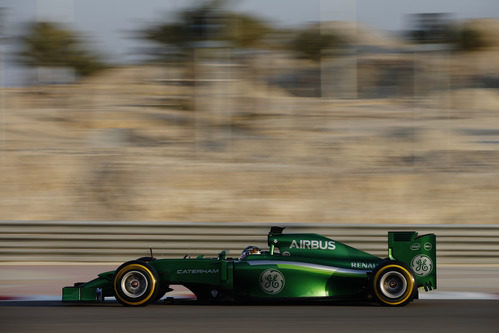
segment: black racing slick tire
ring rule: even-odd
[[[372,273],[371,286],[374,299],[379,303],[386,306],[400,306],[405,305],[412,301],[417,291],[415,279],[412,272],[404,263],[397,261],[383,261]]]
[[[156,295],[159,288],[159,279],[156,270],[150,265],[143,261],[136,260],[122,264],[115,272],[113,283],[114,294],[117,301],[126,306],[142,306],[156,300]]]

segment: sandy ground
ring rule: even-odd
[[[499,222],[499,116],[499,92],[495,89],[465,89],[443,90],[412,98],[388,99],[345,99],[297,98],[274,86],[269,86],[236,69],[198,74],[202,78],[209,78],[194,86],[182,84],[180,71],[151,67],[116,69],[77,85],[7,89],[2,91],[0,131],[0,218],[6,220],[88,220],[313,222],[340,223],[460,223],[493,224]]]

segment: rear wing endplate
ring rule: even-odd
[[[428,234],[420,236],[414,231],[388,232],[388,246],[390,258],[398,260],[409,266],[415,275],[416,281],[418,287],[424,287],[426,291],[437,288],[436,267],[436,234]]]

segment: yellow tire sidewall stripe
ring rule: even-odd
[[[142,265],[138,264],[131,264],[122,268],[118,273],[114,280],[114,287],[115,295],[123,302],[129,305],[141,305],[149,301],[153,294],[155,290],[156,280],[154,276],[150,270],[146,267]],[[142,300],[138,302],[131,302],[126,300],[122,298],[118,292],[117,287],[117,283],[125,273],[129,271],[135,269],[145,270],[149,275],[152,282],[152,285],[149,294]]]
[[[384,303],[390,305],[397,305],[401,304],[407,300],[412,294],[414,290],[414,286],[415,282],[412,274],[408,270],[403,267],[398,265],[392,264],[393,265],[388,265],[381,268],[376,274],[373,281],[375,285],[374,286],[374,290],[378,298]],[[389,268],[397,268],[403,272],[408,282],[407,295],[401,300],[394,302],[386,301],[386,297],[382,295],[378,292],[378,287],[377,285],[379,276]]]

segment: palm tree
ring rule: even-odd
[[[163,50],[155,50],[155,55],[159,55],[161,59],[178,56],[187,61],[192,60],[193,51],[205,42],[220,42],[235,48],[245,48],[258,47],[263,38],[272,30],[268,24],[253,16],[224,10],[225,1],[221,0],[204,1],[198,6],[181,11],[177,13],[173,22],[162,23],[151,26],[139,32],[139,37],[159,44]]]
[[[319,27],[312,26],[297,32],[290,44],[290,50],[296,53],[299,57],[308,59],[316,62],[320,61],[324,51],[336,48],[344,45],[345,41],[340,37],[332,32],[322,33]]]

